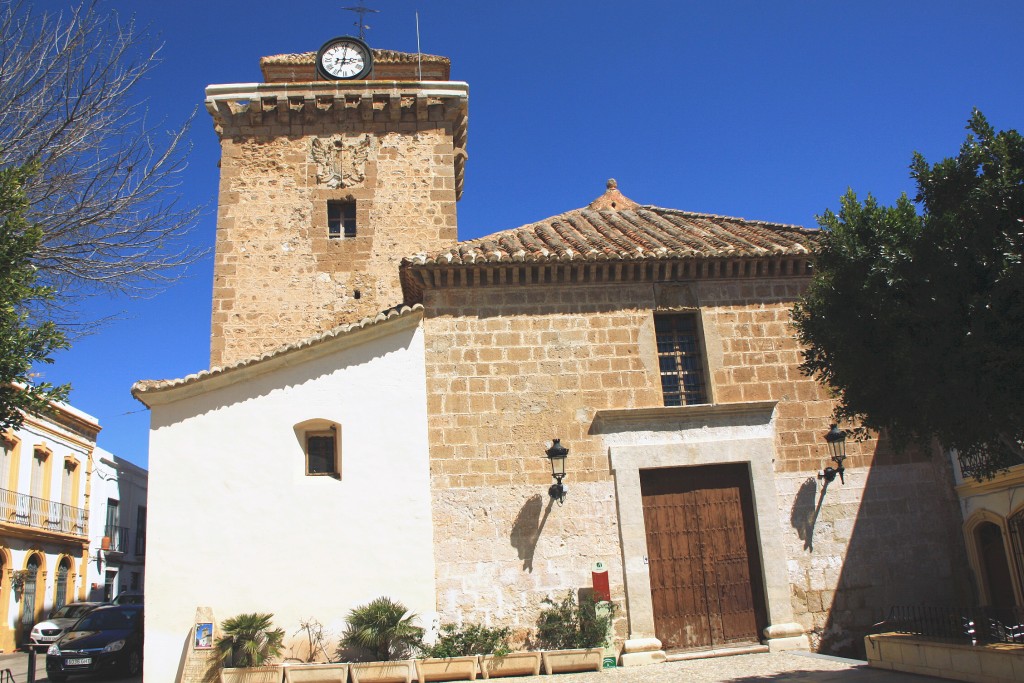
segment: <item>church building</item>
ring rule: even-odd
[[[618,611],[615,645],[622,665],[657,662],[674,652],[759,647],[850,653],[863,649],[862,636],[893,604],[956,601],[967,580],[958,513],[946,460],[926,447],[899,453],[880,440],[847,443],[843,477],[824,481],[832,404],[825,389],[803,374],[789,311],[809,281],[818,234],[814,229],[643,205],[643,188],[600,187],[561,215],[459,242],[456,211],[467,169],[468,85],[451,79],[447,58],[371,49],[355,38],[339,38],[310,53],[262,58],[263,83],[209,86],[205,97],[222,149],[213,296],[210,367],[180,379],[140,381],[132,393],[151,410],[148,546],[146,638],[145,679],[199,681],[208,665],[191,647],[196,623],[267,611],[288,634],[286,656],[305,658],[298,623],[315,617],[337,636],[350,609],[383,595],[405,603],[425,627],[450,622],[512,627],[519,641],[528,636],[544,599],[590,589],[594,564],[603,562]],[[561,487],[554,486],[549,452],[567,449]]]

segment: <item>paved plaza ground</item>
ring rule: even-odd
[[[607,669],[599,673],[561,674],[554,676],[534,676],[511,679],[519,683],[554,683],[553,678],[560,683],[749,683],[781,681],[795,681],[807,683],[937,683],[946,679],[891,672],[868,668],[866,662],[806,653],[787,652],[742,655],[693,660],[639,667]],[[27,655],[23,653],[0,655],[0,671],[10,668],[15,683],[27,683]],[[142,683],[141,677],[100,679],[74,678],[73,681],[104,680],[120,683]],[[46,681],[44,662],[45,657],[38,657],[36,682]],[[151,683],[174,683],[169,681],[152,681]]]

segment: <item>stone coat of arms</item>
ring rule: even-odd
[[[365,180],[365,168],[373,143],[372,137],[368,135],[353,139],[338,134],[327,138],[313,138],[311,142],[311,159],[317,166],[317,182],[333,189],[353,186]]]

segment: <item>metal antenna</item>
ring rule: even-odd
[[[418,75],[418,80],[422,82],[422,56],[420,44],[420,39],[419,16],[417,10],[415,14],[416,20],[417,53]]]
[[[355,25],[358,26],[359,34],[359,38],[365,42],[365,31],[371,28],[369,25],[365,24],[365,15],[369,13],[379,13],[379,10],[366,7],[362,5],[355,5],[357,6],[345,7],[342,9],[354,12],[358,14],[359,18]]]

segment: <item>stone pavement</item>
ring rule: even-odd
[[[6,669],[11,671],[14,683],[28,683],[28,656],[24,651],[6,654],[0,654],[0,673]],[[102,680],[108,683],[142,683],[141,675],[134,678],[128,678],[113,676],[107,678],[93,677],[73,677],[70,681],[79,681],[83,683]],[[36,671],[35,682],[40,683],[48,681],[45,669],[45,652],[36,657]],[[6,679],[0,674],[0,683],[8,683]]]
[[[779,681],[799,681],[809,683],[936,683],[949,680],[870,668],[865,661],[839,658],[803,652],[780,652],[729,656],[673,662],[637,667],[607,669],[601,672],[528,677],[507,680],[519,683],[538,683],[556,678],[562,683],[752,683]]]
[[[785,652],[742,655],[674,662],[638,667],[607,669],[599,673],[559,674],[555,676],[532,676],[505,680],[515,683],[554,683],[553,678],[561,683],[748,683],[794,681],[809,683],[937,683],[949,680],[868,668],[866,662],[801,652]],[[14,675],[14,683],[27,683],[27,654],[21,653],[0,655],[0,670],[10,669]],[[46,681],[43,655],[37,659],[37,682]],[[102,679],[122,683],[142,683],[142,678],[131,679]],[[156,680],[151,683],[170,683]]]

